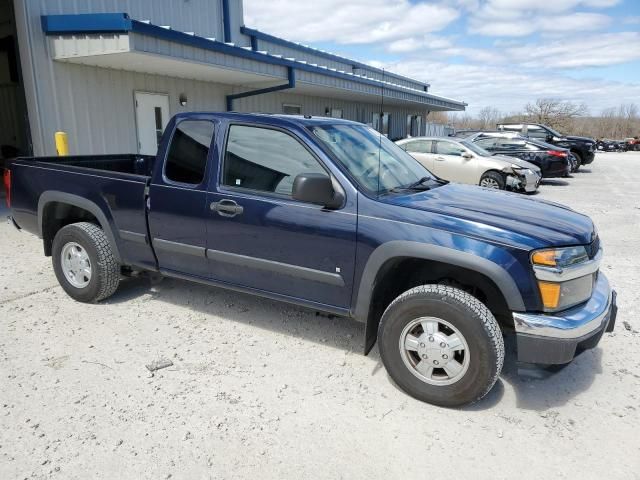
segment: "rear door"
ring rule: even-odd
[[[434,154],[432,152],[432,148],[433,140],[417,140],[412,140],[403,144],[402,148],[415,158],[426,168],[433,173]]]
[[[472,181],[474,174],[473,168],[469,163],[470,160],[461,156],[466,152],[466,149],[454,142],[443,140],[437,140],[435,147],[434,173],[439,177],[449,181],[468,183],[477,183]]]
[[[161,270],[179,274],[196,276],[207,278],[209,273],[205,255],[206,247],[207,175],[211,167],[210,150],[216,126],[212,121],[202,118],[178,119],[166,149],[161,150],[156,161],[162,163],[154,172],[150,186],[148,205],[149,229],[158,261]]]
[[[136,117],[136,122],[138,142],[138,152],[147,155],[156,155],[162,134],[168,123],[169,119],[169,99],[168,95],[164,94],[141,92],[135,92],[134,97]]]
[[[222,164],[207,198],[208,235],[207,252],[212,280],[344,309],[349,308],[354,274],[357,211],[355,201],[347,199],[346,207],[338,210],[327,210],[320,206],[294,200],[291,195],[293,181],[298,174],[309,173],[330,174],[319,152],[313,150],[292,132],[261,124],[231,124],[227,130],[226,141],[218,141],[219,148],[223,151]]]

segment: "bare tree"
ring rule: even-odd
[[[571,127],[572,119],[588,114],[588,108],[584,103],[580,104],[549,98],[541,98],[532,103],[526,105],[525,110],[531,121],[548,125],[559,130],[566,130]]]
[[[495,108],[487,106],[481,109],[478,114],[478,123],[477,128],[486,129],[495,129],[497,124],[501,120],[502,116],[501,112]]]

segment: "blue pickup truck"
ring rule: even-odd
[[[366,323],[365,354],[378,342],[381,358],[391,378],[410,395],[427,402],[448,406],[462,405],[482,398],[494,385],[504,362],[503,334],[515,334],[519,361],[551,365],[569,363],[580,351],[596,346],[605,331],[613,330],[617,310],[615,293],[599,267],[602,255],[598,234],[590,218],[563,206],[490,189],[448,183],[436,177],[396,145],[365,125],[337,119],[230,113],[187,113],[174,116],[160,140],[158,156],[120,155],[21,158],[10,163],[4,177],[13,225],[39,236],[62,287],[75,300],[95,303],[115,293],[121,276],[145,271],[264,296]]]

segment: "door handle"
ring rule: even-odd
[[[435,160],[440,161],[445,161],[445,158],[441,157],[436,157]]]
[[[220,216],[229,217],[234,217],[243,213],[243,207],[237,204],[234,200],[224,199],[217,202],[213,202],[209,205],[211,210],[217,212]]]

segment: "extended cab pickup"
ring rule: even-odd
[[[576,354],[597,344],[605,331],[612,331],[616,314],[615,294],[599,267],[603,251],[591,219],[560,205],[475,186],[449,184],[437,178],[396,145],[365,125],[337,119],[227,113],[185,113],[173,117],[162,137],[156,158],[133,155],[81,157],[25,158],[11,162],[4,179],[13,224],[41,237],[61,286],[73,298],[87,303],[102,300],[115,293],[122,273],[147,271],[273,298],[366,323],[365,354],[378,341],[382,361],[397,384],[414,397],[439,405],[459,405],[478,400],[493,387],[504,360],[503,333],[516,333],[519,361],[556,365],[570,362]]]
[[[497,129],[512,132],[516,132],[525,137],[542,141],[570,150],[577,162],[576,171],[580,166],[592,163],[595,159],[596,143],[594,139],[586,137],[572,136],[565,136],[546,125],[531,123],[504,123],[497,125]]]

